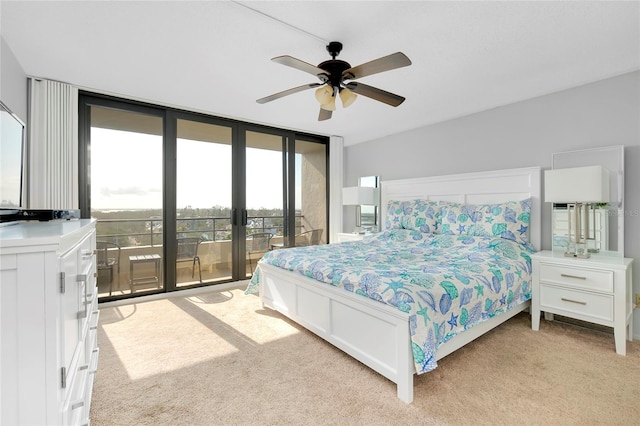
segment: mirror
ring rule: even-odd
[[[22,194],[23,192],[23,165],[24,133],[25,127],[21,120],[14,114],[0,100],[0,208],[5,208],[14,209],[24,207]]]
[[[361,228],[366,232],[377,232],[379,229],[379,192],[378,190],[377,195],[376,205],[362,205],[360,208],[360,218]],[[359,177],[359,187],[370,187],[378,189],[379,187],[379,176]]]
[[[624,146],[619,146],[605,147],[556,153],[552,153],[552,168],[557,169],[601,165],[609,171],[609,202],[592,205],[588,212],[589,233],[587,237],[589,252],[596,253],[623,256],[624,250]],[[564,250],[566,246],[567,218],[567,204],[552,204],[552,242],[553,250]]]

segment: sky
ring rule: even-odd
[[[99,128],[92,128],[91,139],[91,202],[93,210],[104,210],[162,208],[162,137],[158,136]],[[177,207],[208,208],[216,205],[231,207],[231,145],[178,139],[177,160]],[[282,178],[282,161],[280,152],[247,148],[247,208],[281,208]]]

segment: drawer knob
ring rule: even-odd
[[[586,305],[587,303],[583,301],[578,301],[570,299],[565,298],[561,298],[562,301],[574,303],[582,305]]]
[[[578,279],[582,280],[586,280],[586,277],[573,275],[569,274],[561,273],[561,275],[562,277]]]

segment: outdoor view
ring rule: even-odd
[[[97,219],[98,279],[100,297],[116,296],[161,289],[166,283],[162,274],[164,258],[163,245],[165,239],[163,217],[163,143],[161,118],[129,112],[92,107],[90,159],[91,216]],[[233,259],[232,248],[232,146],[230,127],[177,119],[176,172],[176,236],[177,257],[175,277],[177,287],[207,282],[225,281],[232,278]],[[250,277],[257,261],[265,252],[252,250],[254,236],[268,234],[268,249],[283,245],[283,171],[282,138],[278,136],[247,132],[246,165],[246,203],[247,209],[246,276]],[[324,153],[322,164],[315,164],[312,158],[321,156],[301,153],[295,155],[296,234],[310,228],[325,227],[324,191],[321,204],[313,200],[320,194],[303,194],[303,175],[314,176],[313,170],[320,170],[322,185],[305,185],[324,189]],[[307,208],[306,219],[301,205],[316,205],[322,209],[319,214]],[[99,124],[115,121],[123,123],[136,121],[137,125],[103,126]]]

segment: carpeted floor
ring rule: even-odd
[[[500,425],[528,424],[537,425],[640,425],[640,342],[627,342],[627,357],[616,355],[612,335],[567,324],[543,321],[539,332],[531,331],[529,315],[523,313],[440,361],[435,371],[415,377],[414,402],[408,406],[396,398],[396,385],[275,312],[262,308],[257,296],[244,296],[242,289],[237,289],[101,309],[99,333],[100,360],[94,386],[91,413],[91,425],[237,425],[250,424],[341,425],[348,424],[377,425],[400,424],[451,425],[485,424]]]

